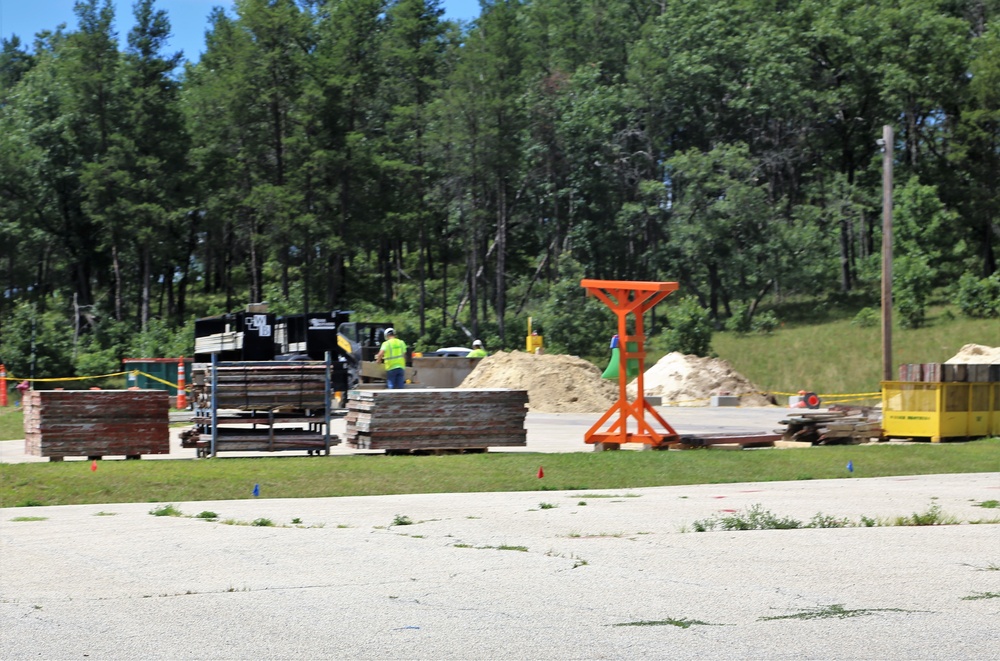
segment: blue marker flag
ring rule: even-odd
[[[260,489],[259,484],[255,484],[254,488],[252,493],[254,497],[258,497],[260,493]]]
[[[853,462],[851,461],[849,461],[846,467],[848,471],[853,473],[854,468],[853,466]]]

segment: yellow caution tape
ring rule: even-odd
[[[77,381],[115,377],[125,375],[137,376],[141,374],[148,378],[168,386],[174,389],[180,389],[179,384],[170,382],[140,370],[130,370],[100,375],[96,375],[73,377],[47,378],[21,378],[8,373],[5,378],[11,381],[38,383],[47,382]]]

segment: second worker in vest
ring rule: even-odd
[[[478,339],[473,342],[473,348],[471,352],[466,357],[472,358],[476,358],[485,357],[488,355],[483,346],[483,343]]]
[[[382,343],[379,351],[376,355],[376,361],[384,363],[386,371],[387,389],[404,389],[405,377],[406,343],[395,337],[394,328],[386,328],[385,333],[386,340]]]

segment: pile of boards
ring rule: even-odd
[[[915,364],[900,364],[898,370],[898,380],[904,382],[951,383],[971,383],[1000,382],[1000,364],[928,363],[919,363]]]
[[[46,457],[59,462],[63,457],[82,456],[95,459],[110,455],[137,458],[144,454],[169,454],[169,394],[163,390],[57,390],[51,391],[33,390],[26,393],[23,402],[24,410],[25,454]]]
[[[385,450],[390,454],[457,451],[480,452],[490,447],[526,446],[526,430],[524,425],[529,394],[524,390],[500,389],[399,389],[394,390],[355,390],[349,392],[346,441],[349,446],[358,449]]]
[[[322,409],[326,407],[326,363],[248,363],[235,366],[216,366],[216,384],[215,399],[217,409],[262,410],[293,409]],[[196,408],[211,408],[212,388],[212,365],[195,364],[192,390]]]
[[[860,444],[875,439],[880,439],[882,435],[881,421],[870,417],[870,411],[863,409],[807,412],[794,415],[780,422],[786,426],[781,439],[786,443],[798,443],[816,445]]]

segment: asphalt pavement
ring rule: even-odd
[[[997,472],[972,474],[824,480],[582,491],[546,491],[544,477],[534,492],[174,502],[182,517],[152,516],[150,503],[0,509],[0,659],[1000,659],[1000,527],[997,510],[982,506],[1000,500],[1000,456]],[[669,409],[663,415],[679,432],[766,431],[787,412],[780,409]],[[598,416],[529,414],[527,452],[589,451],[581,435]],[[723,516],[747,518],[752,510],[806,523],[847,521],[851,527],[695,532]],[[933,508],[954,524],[915,527],[890,524]]]

